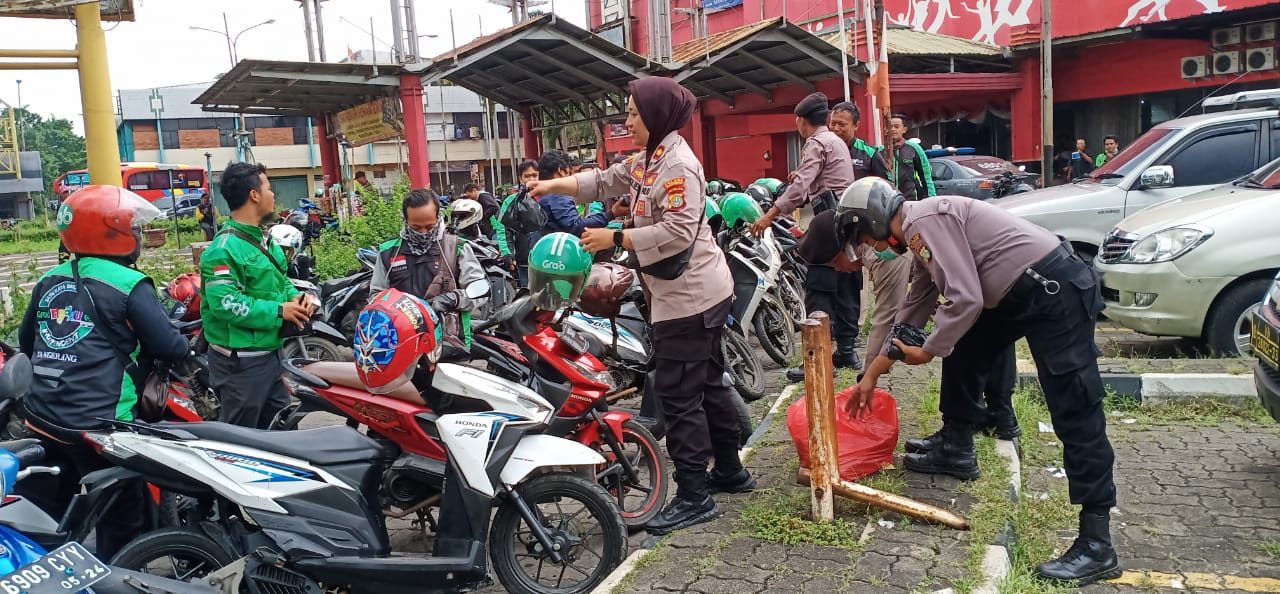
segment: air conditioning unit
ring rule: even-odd
[[[1240,51],[1228,51],[1226,52],[1217,52],[1213,53],[1212,71],[1214,75],[1219,75],[1234,74],[1240,71]]]
[[[1245,26],[1244,38],[1246,43],[1253,43],[1274,40],[1276,37],[1276,21],[1271,21],[1267,22],[1249,24]]]
[[[1181,74],[1184,79],[1190,79],[1203,78],[1209,76],[1206,59],[1206,56],[1190,56],[1182,58]]]
[[[1260,47],[1247,50],[1245,60],[1246,70],[1250,72],[1259,71],[1272,70],[1276,68],[1275,51],[1275,47]]]
[[[1241,27],[1230,27],[1226,28],[1213,29],[1211,32],[1211,42],[1213,47],[1224,47],[1234,45],[1241,43],[1242,37]]]

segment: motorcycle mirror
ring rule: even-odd
[[[1019,171],[1025,172],[1026,170],[1026,166],[1024,165],[1019,165],[1018,168]]]
[[[480,279],[468,285],[464,290],[466,296],[470,299],[477,299],[485,296],[489,294],[491,287],[489,281],[486,279]]]

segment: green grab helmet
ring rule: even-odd
[[[569,233],[557,232],[541,237],[529,252],[529,287],[534,304],[541,310],[554,311],[576,302],[589,276],[593,262],[593,256],[581,247],[579,238]]]
[[[724,192],[724,184],[719,180],[712,180],[707,183],[706,194],[710,196],[721,196]]]
[[[704,216],[708,225],[713,231],[718,233],[723,224],[723,217],[720,208],[716,201],[711,195],[706,195],[704,201]]]
[[[742,223],[751,224],[763,216],[760,205],[747,194],[740,192],[734,192],[726,195],[721,202],[719,206],[726,228],[733,229]]]

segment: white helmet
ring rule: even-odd
[[[271,241],[282,248],[290,259],[296,252],[302,248],[304,240],[302,232],[294,226],[286,224],[276,224],[269,229],[268,234]]]
[[[450,217],[455,229],[462,230],[470,227],[480,222],[482,218],[483,208],[479,202],[474,200],[464,198],[453,201],[449,204],[450,210]]]

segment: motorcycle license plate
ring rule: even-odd
[[[0,594],[62,594],[81,591],[108,576],[111,572],[108,565],[100,561],[80,544],[74,542],[63,546],[47,554],[36,561],[0,578]]]

